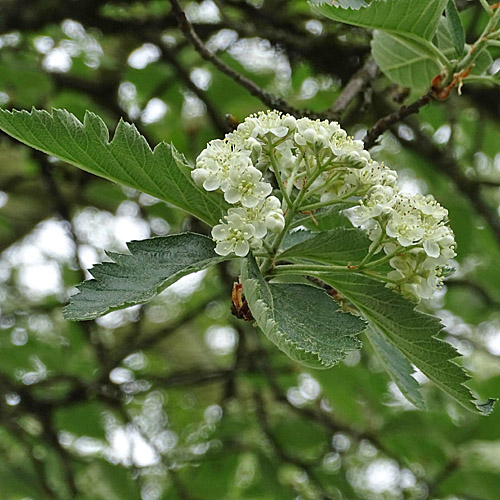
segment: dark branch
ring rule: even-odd
[[[298,117],[311,114],[298,110],[288,105],[285,100],[277,96],[271,94],[261,88],[251,80],[230,67],[208,49],[196,33],[192,25],[188,20],[177,0],[171,0],[172,10],[184,35],[188,39],[199,54],[206,60],[212,63],[218,69],[244,88],[252,95],[258,98],[267,106]]]
[[[381,135],[393,125],[403,120],[407,117],[413,114],[418,113],[420,109],[431,101],[433,97],[434,92],[431,88],[428,92],[408,106],[404,105],[397,110],[379,119],[375,125],[368,131],[363,139],[366,149],[372,148],[379,137]]]

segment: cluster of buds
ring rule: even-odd
[[[243,258],[251,250],[259,250],[270,235],[288,231],[289,217],[303,210],[311,210],[348,200],[357,202],[357,206],[348,215],[352,223],[366,231],[372,242],[369,252],[370,259],[383,250],[386,260],[393,269],[386,277],[389,285],[414,298],[428,298],[441,283],[443,271],[449,260],[455,256],[453,233],[447,225],[447,211],[430,196],[410,196],[401,192],[397,182],[397,173],[372,159],[363,146],[363,142],[352,138],[335,122],[297,118],[275,111],[268,111],[249,116],[234,132],[226,135],[224,139],[211,141],[197,159],[192,174],[194,181],[208,191],[221,190],[227,203],[235,205],[212,231],[217,253],[225,256],[233,253]]]

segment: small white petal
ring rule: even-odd
[[[431,257],[435,258],[439,257],[440,253],[440,248],[436,241],[431,241],[425,240],[423,246],[425,251],[428,256]]]
[[[225,191],[224,196],[225,200],[229,203],[234,204],[240,201],[241,197],[241,193],[236,189],[234,188],[230,188]]]
[[[220,186],[220,180],[217,176],[213,175],[209,177],[208,177],[203,184],[204,189],[208,191],[213,191],[219,188]]]
[[[220,224],[215,226],[214,226],[211,233],[213,238],[217,240],[225,240],[229,234],[228,227],[226,224]]]
[[[229,255],[233,250],[233,244],[229,242],[225,241],[220,241],[216,246],[215,251],[218,255],[225,256]]]
[[[249,245],[248,241],[244,240],[237,243],[234,250],[235,254],[239,257],[243,257],[247,255],[249,251]]]

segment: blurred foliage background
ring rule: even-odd
[[[309,371],[290,361],[249,324],[230,315],[230,293],[237,271],[227,265],[184,278],[148,305],[112,313],[94,322],[73,323],[62,320],[61,308],[91,265],[106,258],[104,250],[125,251],[124,242],[188,229],[207,233],[209,229],[155,198],[106,182],[0,136],[0,499],[163,500],[469,499],[496,500],[500,497],[500,410],[485,418],[463,411],[419,374],[430,411],[418,412],[403,397],[366,346],[329,371]],[[210,139],[222,136],[230,127],[226,113],[238,120],[267,106],[246,88],[202,58],[179,29],[168,0],[0,0],[0,105],[7,108],[66,108],[82,119],[85,109],[100,114],[112,131],[121,116],[136,125],[152,145],[167,139],[192,161]],[[422,307],[440,317],[446,327],[442,335],[464,355],[461,361],[474,376],[469,385],[482,397],[500,397],[500,90],[466,85],[462,94],[428,105],[417,114],[391,126],[371,152],[398,170],[408,191],[431,193],[448,208],[458,244],[456,270],[440,293]],[[420,96],[387,82],[370,59],[370,32],[318,18],[304,0],[205,0],[181,5],[209,52],[261,88],[294,107],[312,112],[327,111],[358,139],[379,119]],[[470,40],[480,33],[487,17],[477,0],[457,2]],[[500,67],[500,49],[493,67]]]

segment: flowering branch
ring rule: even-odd
[[[435,290],[442,285],[442,276],[449,260],[455,256],[453,234],[447,223],[447,211],[430,196],[404,194],[397,184],[397,173],[373,160],[360,142],[349,137],[337,122],[322,121],[283,115],[276,110],[250,116],[222,140],[211,141],[197,159],[192,174],[194,182],[208,191],[220,190],[229,204],[234,205],[212,230],[212,235],[217,244],[215,250],[219,255],[244,257],[252,250],[259,260],[260,271],[264,276],[272,274],[298,274],[321,277],[324,272],[355,270],[385,283],[412,298],[430,298]],[[339,203],[351,199],[356,206],[348,212],[350,222],[365,232],[371,243],[366,245],[366,252],[352,265],[349,261],[340,266],[334,261],[313,265],[309,262],[289,263],[285,249],[284,258],[280,258],[282,244],[289,233],[298,214]],[[273,176],[279,188],[277,196],[271,194]],[[378,272],[377,267],[386,262],[393,270]],[[280,261],[286,265],[275,266]]]

